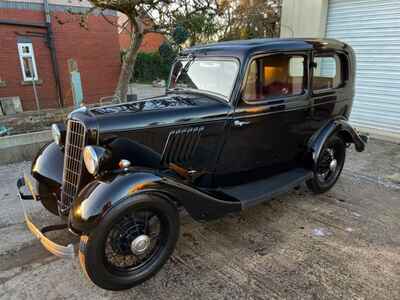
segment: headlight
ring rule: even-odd
[[[83,154],[83,158],[85,165],[87,169],[90,174],[95,175],[99,172],[102,163],[106,158],[106,149],[96,146],[88,146],[84,148]]]
[[[51,128],[52,136],[53,139],[56,144],[59,145],[61,144],[61,132],[59,126],[56,124],[52,124]]]

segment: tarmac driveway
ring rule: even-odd
[[[357,154],[351,149],[342,177],[334,189],[325,195],[313,196],[304,188],[237,215],[206,224],[196,223],[187,216],[182,219],[181,237],[173,257],[156,277],[137,288],[124,292],[110,292],[99,289],[86,279],[80,269],[78,260],[65,260],[57,258],[47,253],[28,231],[22,220],[22,212],[16,196],[15,181],[22,171],[30,168],[27,162],[0,167],[0,299],[194,299],[351,299],[400,299],[400,145],[371,141],[367,153]],[[39,204],[28,204],[41,223],[48,218]]]

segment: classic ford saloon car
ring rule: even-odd
[[[355,56],[351,47],[336,40],[273,39],[226,42],[197,47],[184,50],[173,65],[166,95],[133,102],[88,109],[84,107],[72,112],[64,124],[55,124],[52,128],[54,141],[42,148],[33,161],[31,174],[18,180],[20,199],[37,199],[50,212],[61,217],[66,225],[55,225],[39,230],[26,213],[26,220],[29,228],[49,251],[62,257],[73,257],[74,245],[63,246],[52,241],[44,234],[51,230],[67,229],[80,237],[79,254],[81,265],[90,279],[101,288],[116,290],[131,288],[154,275],[165,263],[173,251],[179,235],[179,208],[183,208],[196,220],[207,221],[257,205],[305,183],[313,193],[323,193],[332,188],[340,176],[345,160],[346,149],[351,143],[359,153],[365,149],[366,137],[361,137],[348,123],[353,101],[355,73]]]

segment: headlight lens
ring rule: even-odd
[[[61,133],[60,129],[57,124],[52,124],[51,128],[52,136],[52,137],[54,141],[57,145],[60,145],[61,141]]]
[[[83,155],[84,162],[87,169],[89,173],[93,175],[97,173],[99,170],[100,163],[100,159],[97,152],[96,152],[94,147],[90,146],[88,146],[84,148]]]
[[[104,148],[97,146],[86,146],[83,151],[83,158],[85,165],[87,169],[90,174],[94,175],[98,174],[101,168],[103,168],[107,167],[107,162],[109,161],[110,155],[108,151]]]

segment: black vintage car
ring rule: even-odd
[[[18,185],[20,198],[40,200],[45,208],[65,221],[66,225],[55,225],[39,230],[26,213],[27,225],[48,250],[59,256],[70,257],[74,256],[74,247],[56,244],[44,235],[50,230],[67,229],[80,237],[79,254],[82,266],[91,280],[102,288],[116,290],[131,288],[152,276],[161,268],[173,251],[179,235],[179,219],[178,210],[181,206],[196,220],[207,221],[257,205],[304,183],[315,193],[323,193],[332,188],[340,176],[345,160],[346,147],[353,143],[359,153],[365,149],[366,137],[361,137],[348,123],[353,101],[355,73],[355,56],[351,47],[337,40],[303,39],[272,39],[227,42],[197,47],[183,51],[173,66],[166,95],[139,101],[89,109],[83,107],[71,113],[65,124],[52,125],[54,141],[40,150],[33,162],[31,174],[20,179]],[[26,184],[31,194],[22,192]]]

